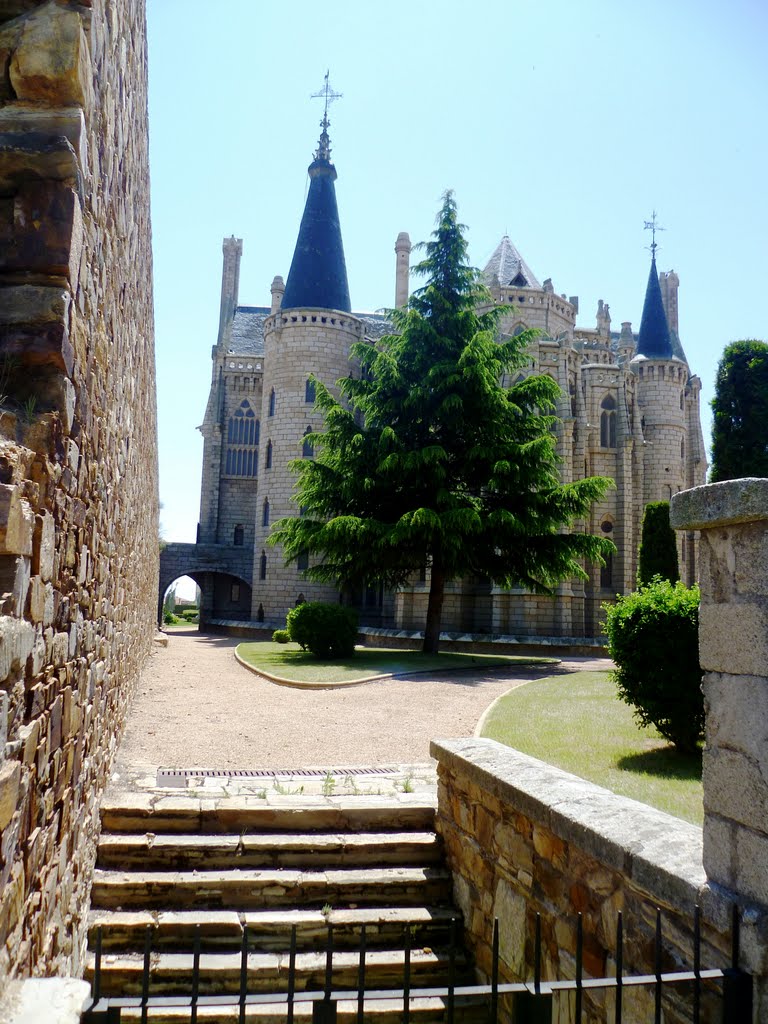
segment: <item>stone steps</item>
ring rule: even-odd
[[[336,989],[357,989],[361,927],[366,926],[366,989],[396,989],[403,985],[406,935],[411,948],[411,987],[437,987],[447,985],[451,920],[460,917],[451,904],[452,886],[434,830],[434,806],[421,798],[311,797],[278,800],[244,796],[217,799],[135,793],[105,801],[89,923],[89,955],[85,978],[93,980],[97,935],[101,944],[100,994],[127,997],[140,995],[147,930],[151,930],[149,995],[182,1001],[191,991],[195,936],[200,937],[200,995],[236,996],[240,988],[243,930],[248,932],[248,992],[275,994],[270,1005],[248,1006],[245,1020],[266,1024],[287,1019],[287,1007],[280,1000],[287,987],[292,927],[296,934],[296,992],[323,989],[329,926],[333,932],[332,987]],[[373,1024],[402,1020],[402,1006],[368,1001],[363,1018]],[[169,1005],[150,1009],[147,1019],[158,1024],[179,1024],[190,1019],[189,1007]],[[412,1006],[413,1021],[445,1020],[445,1009],[440,999],[418,999]],[[198,1020],[231,1024],[239,1018],[235,1004],[199,1007]],[[473,980],[461,950],[455,953],[455,984]],[[357,1001],[340,1006],[339,1021],[357,1020]],[[296,1020],[311,1017],[311,1004],[296,1004]],[[121,1020],[140,1020],[140,1010],[123,1007]],[[456,1021],[477,1019],[457,1012]]]
[[[281,833],[277,842],[273,833],[241,834],[237,835],[124,833],[102,836],[99,848],[97,867],[103,869],[157,869],[183,871],[201,868],[207,870],[233,868],[291,868],[318,865],[330,867],[377,865],[420,865],[438,863],[442,857],[440,845],[433,831],[337,833]]]
[[[156,797],[151,794],[129,794],[105,797],[101,811],[102,830],[107,833],[124,832],[235,834],[246,832],[342,832],[431,830],[434,826],[434,804],[420,799],[408,801],[366,797],[304,798],[299,804],[287,797],[283,803],[269,802],[254,796],[211,800],[184,796]]]
[[[458,916],[454,907],[368,907],[353,909],[290,909],[247,912],[202,910],[121,912],[110,910],[91,911],[89,918],[89,945],[95,948],[97,928],[102,928],[102,950],[106,952],[142,949],[148,927],[153,929],[153,948],[160,950],[181,946],[192,950],[198,926],[201,950],[240,950],[244,925],[248,928],[250,948],[279,952],[289,948],[292,928],[296,929],[297,950],[325,948],[329,926],[333,928],[334,947],[338,949],[358,949],[360,940],[360,929],[365,924],[367,948],[395,947],[403,944],[405,932],[408,928],[413,947],[447,945],[451,918]]]
[[[94,908],[136,909],[145,908],[186,908],[247,910],[279,906],[399,905],[423,905],[447,903],[451,897],[451,875],[443,868],[385,867],[381,868],[313,870],[243,870],[128,872],[95,870],[91,898]]]

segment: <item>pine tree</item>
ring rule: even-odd
[[[445,583],[473,573],[504,587],[521,586],[536,594],[551,594],[558,582],[569,577],[585,578],[581,560],[600,560],[615,550],[610,541],[581,532],[567,533],[562,530],[587,514],[592,503],[604,495],[612,481],[595,477],[567,485],[559,484],[553,414],[559,388],[547,375],[532,376],[508,388],[502,385],[503,376],[524,367],[531,331],[498,342],[498,323],[505,310],[494,306],[476,271],[467,264],[467,246],[451,192],[446,194],[424,259],[413,271],[427,279],[405,308],[391,312],[397,332],[372,345],[358,342],[351,351],[362,367],[361,377],[340,380],[341,402],[318,380],[315,401],[324,417],[324,430],[311,437],[318,458],[294,462],[298,477],[296,502],[303,515],[276,522],[270,542],[282,544],[289,561],[305,550],[320,558],[307,572],[312,579],[354,589],[375,581],[395,589],[426,565],[431,579],[423,651],[437,651]]]
[[[768,477],[768,436],[765,431],[768,420],[768,343],[756,340],[744,340],[731,343],[725,349],[718,367],[715,385],[716,391],[712,401],[713,417],[712,467],[709,481],[716,482],[745,477]]]
[[[669,502],[661,501],[647,504],[644,511],[638,565],[638,587],[650,584],[656,575],[674,584],[680,579],[678,557],[675,531],[670,527]]]

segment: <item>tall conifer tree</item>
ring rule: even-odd
[[[715,396],[712,401],[713,419],[711,483],[743,477],[768,477],[768,344],[758,340],[734,341],[726,347],[718,367],[715,385]]]
[[[398,334],[353,346],[352,354],[361,364],[362,376],[340,380],[341,402],[318,380],[315,401],[324,417],[324,430],[312,436],[316,459],[296,461],[298,517],[282,519],[274,527],[270,542],[282,544],[288,561],[308,550],[317,560],[306,573],[312,579],[354,589],[376,581],[397,588],[426,565],[430,585],[423,651],[437,651],[446,583],[473,573],[504,587],[521,586],[534,593],[549,595],[565,577],[585,577],[582,560],[600,560],[615,550],[610,541],[581,532],[567,533],[562,530],[588,514],[591,504],[605,494],[612,481],[595,477],[564,486],[558,480],[554,412],[559,388],[548,375],[535,375],[506,388],[502,379],[527,365],[526,349],[533,331],[497,342],[497,327],[504,310],[494,306],[476,271],[467,264],[467,246],[452,194],[447,192],[423,261],[413,270],[427,279],[405,308],[391,313]]]

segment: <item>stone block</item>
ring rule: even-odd
[[[8,1024],[40,1024],[44,1021],[48,1024],[79,1024],[84,1007],[90,995],[90,986],[87,982],[72,978],[33,978],[10,982],[0,1002],[0,1019]]]
[[[704,676],[703,687],[706,705],[707,748],[723,747],[742,751],[757,764],[764,775],[768,779],[768,679],[761,676],[739,676],[715,673],[709,673]]]
[[[46,511],[37,515],[34,529],[33,544],[32,571],[37,574],[45,581],[50,580],[53,570],[55,551],[55,531],[53,515]]]
[[[736,866],[734,887],[741,897],[755,901],[763,907],[768,907],[768,836],[738,825],[734,829],[736,852]]]
[[[0,765],[0,830],[5,829],[11,820],[16,810],[19,797],[19,790],[21,778],[21,764],[17,761],[9,761]]]
[[[703,755],[703,785],[705,814],[713,813],[722,818],[737,822],[768,835],[768,780],[757,763],[740,751],[708,746]]]
[[[76,11],[61,7],[51,0],[28,16],[23,23],[18,41],[14,49],[9,68],[10,81],[18,100],[60,106],[85,106],[90,93],[90,56],[86,37],[80,17]]]
[[[0,308],[0,325],[41,324],[61,321],[66,318],[70,300],[69,293],[61,288],[36,285],[20,285],[3,288],[3,302]]]
[[[711,814],[705,816],[703,831],[703,847],[702,858],[707,881],[734,890],[736,875],[735,836],[736,824]]]
[[[33,547],[33,538],[34,516],[27,501],[23,499],[19,488],[10,484],[0,484],[0,554],[31,555]]]
[[[495,888],[493,908],[493,916],[499,920],[499,949],[500,957],[514,976],[521,978],[525,975],[526,904],[526,899],[524,895],[516,891],[510,883],[503,879],[499,879]]]
[[[701,667],[705,672],[716,672],[736,675],[759,676],[765,673],[768,662],[768,602],[713,604],[702,603],[700,610],[699,650]]]
[[[19,619],[24,614],[30,580],[30,559],[11,555],[0,555],[0,595],[4,595],[7,602],[6,612]]]
[[[706,530],[716,526],[764,520],[768,517],[768,480],[760,478],[745,478],[701,486],[680,492],[672,497],[670,505],[670,522],[673,528],[680,530]]]

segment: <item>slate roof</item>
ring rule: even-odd
[[[483,276],[489,286],[495,274],[501,286],[506,286],[512,285],[518,275],[522,273],[526,283],[515,284],[516,287],[528,287],[539,290],[542,286],[507,235],[504,235],[499,244],[487,263],[483,271]]]
[[[647,358],[672,359],[675,355],[663,303],[656,265],[655,257],[653,255],[642,314],[636,354]]]
[[[235,311],[232,323],[231,340],[228,348],[236,355],[260,357],[264,355],[264,322],[270,314],[270,307],[237,306]],[[351,314],[364,322],[366,338],[375,339],[392,332],[392,324],[385,313],[360,312]]]
[[[294,253],[286,284],[282,305],[282,309],[303,308],[335,309],[350,312],[351,308],[343,245],[334,185],[337,172],[328,159],[318,158],[309,166],[310,184]]]

